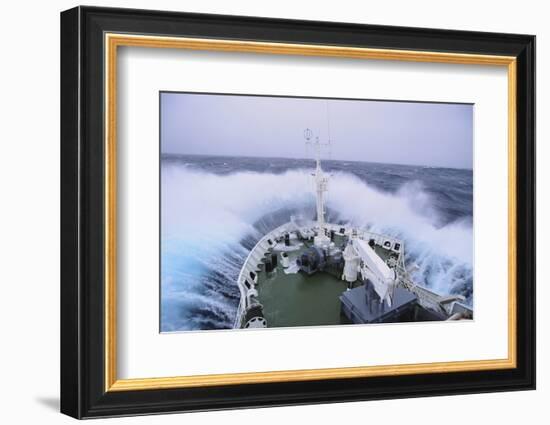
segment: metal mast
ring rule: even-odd
[[[311,143],[315,151],[316,168],[313,174],[316,194],[317,234],[314,240],[315,245],[320,246],[324,246],[330,244],[330,239],[326,234],[325,223],[324,194],[328,189],[328,178],[324,173],[321,167],[321,148],[322,144],[319,141],[319,137],[315,136],[315,143]],[[304,136],[308,142],[308,144],[312,136],[312,132],[309,128],[304,131]]]

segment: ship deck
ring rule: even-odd
[[[299,231],[295,230],[298,225],[292,221],[275,229],[263,237],[250,252],[241,270],[238,280],[241,298],[235,322],[235,327],[245,327],[247,321],[255,314],[254,305],[258,305],[262,317],[267,327],[322,326],[348,324],[352,323],[342,308],[341,296],[348,288],[348,283],[340,279],[342,271],[329,268],[322,271],[318,270],[311,275],[306,272],[299,271],[295,259],[314,244],[311,236],[304,237],[301,233],[313,229],[306,226],[299,226]],[[392,247],[398,243],[402,246],[402,242],[391,237],[364,231],[356,235],[362,239],[375,241],[374,250],[383,261],[396,256],[395,251],[381,246],[386,243]],[[341,225],[327,224],[331,239],[337,249],[343,250],[347,246],[350,230]],[[283,269],[281,252],[288,254],[289,269]],[[363,284],[360,279],[351,286],[356,287]],[[272,265],[276,267],[275,271],[265,272],[266,268],[271,269]],[[290,236],[290,240],[285,239],[285,234]],[[272,261],[274,254],[278,260]]]
[[[280,327],[334,325],[348,324],[352,323],[342,312],[340,297],[347,289],[348,283],[328,272],[318,272],[310,276],[302,272],[286,273],[279,261],[275,272],[267,273],[263,269],[258,274],[258,284],[256,288],[258,292],[258,300],[263,306],[263,313],[269,328]],[[301,248],[288,254],[292,263],[311,243],[306,241]],[[388,257],[390,252],[378,246],[374,249],[385,261]],[[334,241],[339,248],[344,249],[344,240],[342,236],[336,235]],[[357,287],[361,283],[357,282],[352,286]]]
[[[279,261],[275,272],[267,273],[263,270],[258,274],[258,298],[263,307],[263,312],[269,327],[313,326],[326,325],[337,325],[351,323],[341,312],[340,296],[347,288],[347,283],[330,273],[326,272],[318,272],[310,276],[301,272],[287,274]],[[311,243],[305,242],[301,248],[288,254],[292,263]],[[343,241],[336,239],[336,244],[340,245]]]
[[[340,295],[346,290],[347,286],[345,282],[326,272],[320,272],[310,276],[303,273],[286,274],[279,263],[276,273],[267,275],[264,271],[260,272],[257,289],[259,300],[263,306],[263,311],[269,327],[286,327],[293,326],[336,325],[350,323],[341,313]]]

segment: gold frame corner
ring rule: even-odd
[[[104,377],[105,391],[125,391],[280,382],[404,375],[424,373],[442,373],[517,368],[517,294],[517,266],[516,262],[517,246],[517,163],[516,92],[517,78],[516,57],[470,54],[313,45],[212,39],[168,37],[106,33],[104,37],[105,55],[105,123],[104,136],[105,158],[105,271],[104,275],[105,303],[105,372]],[[116,243],[117,221],[117,197],[116,168],[117,158],[116,139],[117,53],[120,46],[240,52],[270,54],[317,56],[398,61],[505,66],[508,73],[508,266],[508,357],[504,359],[372,366],[224,374],[142,378],[138,379],[117,379],[117,360],[116,283],[117,247]]]

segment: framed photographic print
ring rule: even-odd
[[[78,7],[61,13],[61,190],[62,194],[61,365],[61,412],[79,418],[529,389],[535,388],[535,233],[534,36],[120,9]]]

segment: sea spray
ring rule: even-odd
[[[187,157],[185,161],[162,161],[161,177],[161,330],[166,331],[231,328],[240,296],[235,282],[249,250],[267,232],[289,220],[290,214],[299,213],[314,218],[314,195],[312,189],[310,163],[296,160],[270,160],[271,168],[262,167],[262,159],[240,158],[225,159],[218,164],[215,159]],[[466,296],[468,304],[472,302],[472,274],[473,236],[471,214],[460,215],[472,194],[462,184],[454,193],[448,182],[456,179],[457,171],[444,169],[424,171],[415,167],[402,168],[380,164],[350,163],[343,169],[340,162],[332,161],[328,168],[331,174],[326,206],[329,220],[399,237],[405,242],[406,264],[414,267],[412,274],[415,281],[442,294],[456,293]],[[400,174],[399,185],[386,187],[388,176]],[[459,209],[448,203],[457,197],[465,198]],[[429,173],[429,184],[421,181]]]

